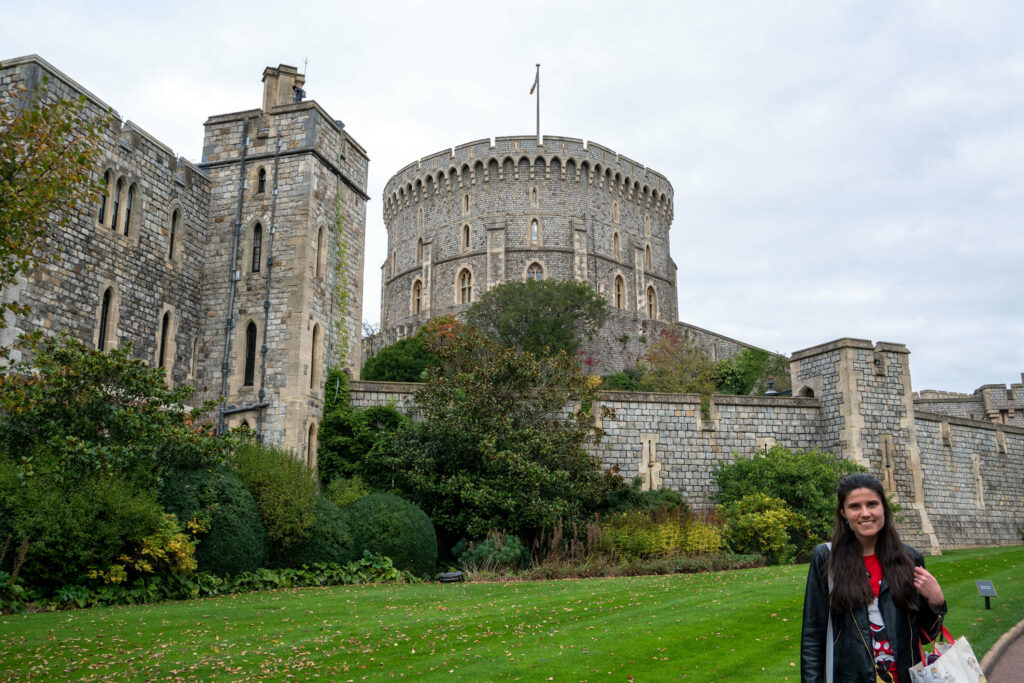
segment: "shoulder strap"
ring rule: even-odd
[[[834,671],[834,636],[831,615],[831,609],[829,608],[827,627],[826,662],[825,663],[825,677],[826,683],[833,683]],[[829,605],[832,589],[833,591],[833,580],[829,572],[828,578],[829,592]],[[826,546],[831,553],[832,543],[827,541]]]

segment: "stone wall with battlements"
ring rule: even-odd
[[[920,410],[969,419],[986,421],[996,424],[1024,427],[1024,374],[1022,374],[1022,383],[1009,385],[995,384],[984,385],[971,394],[962,394],[930,390],[925,390],[915,393],[914,398],[915,406]]]

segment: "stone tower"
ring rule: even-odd
[[[894,501],[902,506],[900,532],[904,540],[928,554],[939,552],[939,543],[925,507],[921,457],[915,426],[915,415],[908,360],[909,352],[904,345],[881,342],[874,344],[866,340],[846,338],[792,353],[791,372],[794,396],[818,397],[821,405],[821,449],[862,465],[879,478]]]
[[[315,464],[315,440],[323,405],[322,386],[329,366],[342,362],[347,369],[360,367],[361,281],[365,224],[367,153],[314,101],[304,101],[304,76],[291,66],[265,69],[262,106],[258,109],[216,116],[207,119],[201,168],[210,176],[210,233],[202,254],[205,265],[200,332],[196,351],[199,398],[227,397],[221,424],[230,427],[245,422],[269,442],[293,448],[311,464]]]

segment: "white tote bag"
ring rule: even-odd
[[[934,650],[940,657],[930,664],[926,664],[927,658],[922,654],[922,661],[909,670],[911,683],[987,683],[987,679],[966,637],[961,637],[954,642],[948,630],[944,626],[942,631],[949,644],[935,643]]]

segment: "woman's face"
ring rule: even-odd
[[[841,513],[858,539],[863,544],[867,541],[873,544],[875,538],[885,524],[885,517],[883,503],[878,493],[868,488],[858,488],[850,492],[843,502]]]

